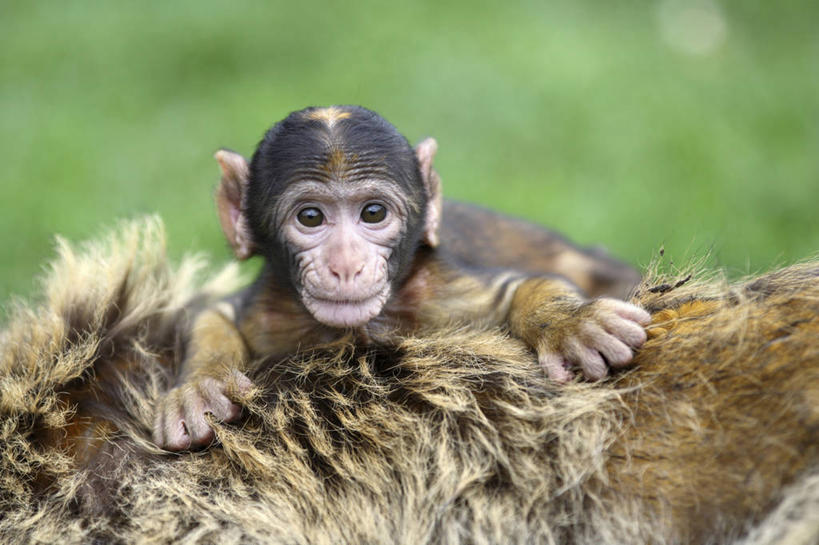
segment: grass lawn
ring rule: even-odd
[[[315,104],[357,103],[381,112],[414,142],[429,134],[439,139],[438,165],[448,197],[477,202],[552,226],[583,244],[600,244],[637,265],[646,264],[664,245],[666,257],[678,262],[710,252],[712,263],[738,275],[812,256],[819,248],[819,3],[806,0],[781,3],[759,1],[549,2],[290,2],[31,2],[12,0],[0,7],[0,303],[13,294],[27,294],[52,251],[55,232],[74,239],[88,238],[121,218],[156,212],[167,222],[172,256],[202,250],[220,261],[229,259],[210,197],[219,174],[212,153],[223,145],[249,155],[266,128],[292,110]]]

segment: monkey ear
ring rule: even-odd
[[[219,217],[223,231],[237,258],[243,260],[252,256],[255,250],[250,231],[242,207],[248,181],[249,169],[246,159],[240,154],[224,149],[219,149],[214,155],[220,166],[222,175],[220,183],[216,192],[216,200]]]
[[[438,148],[438,144],[434,138],[426,138],[416,146],[415,151],[428,202],[427,214],[425,219],[424,242],[432,247],[438,246],[439,242],[438,232],[442,213],[443,200],[440,177],[433,167],[433,160]]]

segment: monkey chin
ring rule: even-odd
[[[381,312],[389,296],[388,288],[368,298],[354,300],[346,299],[341,300],[320,298],[312,296],[303,297],[306,308],[315,319],[325,325],[337,328],[354,328],[364,326]]]

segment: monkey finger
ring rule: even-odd
[[[220,393],[209,401],[208,406],[212,414],[219,420],[225,422],[231,422],[237,419],[241,413],[241,406],[233,402],[223,394]]]
[[[230,401],[229,399],[225,397],[225,401],[227,404],[222,420],[225,422],[232,422],[236,420],[240,417],[243,408],[239,405]]]
[[[573,377],[573,373],[566,368],[564,358],[558,353],[545,349],[538,349],[538,360],[540,364],[546,371],[549,378],[557,383],[562,384],[569,382]]]
[[[207,421],[205,411],[194,414],[186,418],[185,423],[188,429],[190,439],[189,448],[195,448],[204,446],[209,444],[213,441],[215,434]]]
[[[576,365],[580,367],[585,377],[591,380],[601,380],[608,375],[608,367],[602,355],[596,350],[586,345],[576,338],[572,338],[567,341],[567,349]]]
[[[157,444],[161,447],[171,451],[178,451],[190,448],[191,440],[185,425],[182,409],[178,402],[178,399],[173,399],[173,403],[168,404],[160,411],[162,423],[161,437]]]
[[[184,422],[190,437],[190,447],[197,447],[206,445],[212,441],[214,433],[207,421],[204,412],[208,412],[201,394],[192,388],[183,394],[184,418]]]
[[[649,313],[636,305],[619,300],[610,298],[601,298],[596,301],[599,308],[606,309],[611,311],[622,317],[642,325],[646,325],[651,321],[651,317]]]
[[[602,355],[611,367],[622,367],[631,361],[633,357],[633,353],[630,347],[613,335],[609,333],[597,324],[588,324],[583,328],[586,335],[586,345],[597,352]]]
[[[241,407],[229,399],[225,394],[227,389],[224,383],[214,378],[206,377],[199,383],[198,387],[201,394],[204,399],[204,407],[203,411],[210,412],[218,419],[225,422],[230,422],[236,419],[241,413]],[[238,371],[234,371],[233,379],[237,384],[237,388],[244,388],[239,392],[246,393],[252,385],[247,377]]]
[[[632,348],[638,348],[646,341],[647,335],[644,327],[632,321],[615,314],[609,314],[601,317],[600,322],[603,328],[608,332]]]
[[[205,406],[209,405],[214,400],[218,398],[218,396],[222,395],[225,389],[225,386],[223,382],[214,378],[206,377],[193,384],[195,384],[195,390],[202,399]]]
[[[234,385],[238,393],[244,395],[250,392],[253,387],[252,381],[243,373],[235,369],[231,371],[231,376],[228,383],[228,387]]]

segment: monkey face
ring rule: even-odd
[[[268,279],[279,288],[294,289],[303,305],[320,323],[334,327],[355,327],[363,325],[379,314],[390,297],[410,273],[419,245],[436,246],[441,206],[440,181],[431,164],[438,145],[430,137],[413,149],[397,129],[375,113],[357,106],[310,108],[293,113],[266,132],[249,165],[240,154],[221,149],[216,155],[222,169],[222,180],[216,196],[220,219],[227,239],[240,260],[259,254],[267,260]]]
[[[361,327],[379,314],[392,293],[392,278],[395,273],[393,254],[405,233],[408,204],[405,197],[395,184],[385,180],[370,180],[356,183],[305,181],[291,185],[281,196],[276,210],[277,230],[293,264],[290,277],[304,305],[317,321],[332,327]]]

